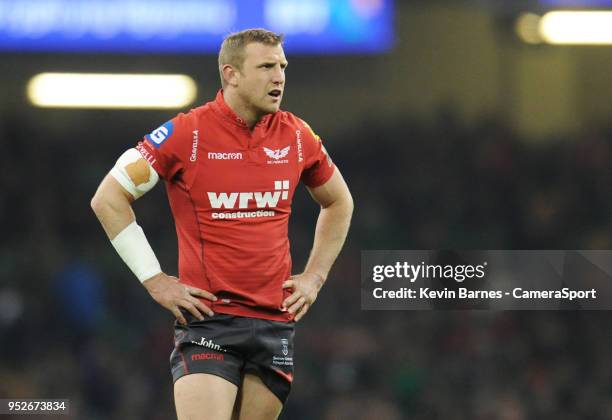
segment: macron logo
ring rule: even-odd
[[[279,180],[274,182],[274,191],[258,192],[242,192],[220,193],[208,192],[208,197],[212,208],[217,209],[223,208],[228,209],[233,209],[237,208],[244,209],[249,208],[249,204],[254,201],[258,209],[269,208],[273,208],[277,206],[279,201],[288,199],[289,185],[289,180]]]
[[[238,152],[233,153],[213,152],[208,152],[208,159],[215,160],[240,160],[244,159],[242,153]]]

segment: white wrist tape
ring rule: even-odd
[[[126,190],[136,199],[137,199],[150,190],[155,186],[159,179],[157,172],[154,169],[142,156],[135,148],[129,149],[120,156],[115,165],[111,170],[110,173],[121,185]]]
[[[159,263],[141,227],[134,221],[120,232],[111,242],[113,246],[122,259],[135,275],[142,282],[158,274],[162,271]]]

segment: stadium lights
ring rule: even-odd
[[[535,14],[531,13],[524,13],[517,19],[516,24],[516,31],[518,35],[524,42],[532,44],[538,44],[543,42],[542,38],[539,32],[539,25],[541,17]]]
[[[529,43],[545,42],[550,44],[569,45],[607,45],[612,44],[612,11],[552,11],[540,17],[532,14],[523,14],[517,21],[516,29],[517,33],[522,40]]]
[[[540,33],[545,42],[553,44],[612,44],[612,12],[606,11],[556,11],[545,14],[540,21]]]
[[[78,108],[158,109],[180,108],[192,103],[196,96],[197,88],[193,79],[185,75],[128,74],[64,73],[42,73],[35,76],[28,82],[27,89],[28,96],[33,105],[40,107]]]

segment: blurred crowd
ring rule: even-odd
[[[573,136],[537,139],[522,138],[499,118],[483,118],[478,124],[466,126],[449,112],[443,111],[430,121],[404,119],[391,123],[366,120],[331,139],[320,133],[354,194],[356,209],[348,243],[313,309],[296,329],[296,382],[281,419],[300,420],[391,420],[408,419],[481,420],[579,419],[612,420],[612,335],[607,312],[367,311],[360,310],[360,251],[368,249],[611,249],[610,220],[611,205],[612,127],[594,127]],[[127,139],[120,113],[107,113],[91,121],[43,130],[28,117],[8,117],[0,123],[0,226],[0,398],[70,398],[73,419],[166,419],[174,417],[169,359],[172,343],[172,316],[152,300],[114,252],[88,205],[96,187],[121,152],[138,140],[136,128]],[[176,273],[176,237],[163,187],[135,203],[135,212],[162,264],[170,273]],[[317,209],[303,188],[296,195],[290,231],[295,271],[303,267],[312,239]]]

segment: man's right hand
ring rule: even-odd
[[[192,286],[187,286],[179,282],[178,278],[173,276],[169,276],[162,272],[144,281],[143,284],[155,301],[167,309],[170,310],[181,324],[186,325],[187,322],[180,310],[181,307],[186,309],[199,320],[205,319],[202,314],[206,314],[210,316],[214,315],[213,311],[194,296],[201,297],[215,302],[217,299],[212,293]]]

